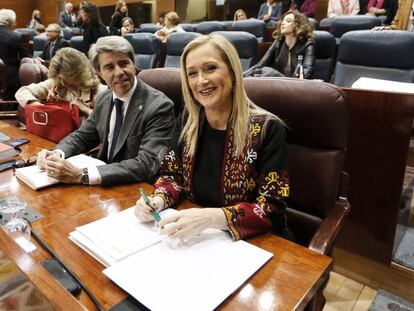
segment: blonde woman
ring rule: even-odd
[[[136,203],[135,214],[142,221],[153,221],[151,209],[161,210],[175,205],[181,194],[201,207],[183,210],[172,216],[164,218],[159,224],[163,233],[174,239],[184,242],[196,236],[206,228],[215,228],[228,231],[235,240],[242,239],[270,231],[280,234],[286,234],[285,200],[290,193],[286,168],[285,137],[284,125],[280,119],[252,103],[247,96],[244,87],[241,67],[237,52],[232,44],[222,36],[214,34],[197,38],[187,45],[181,58],[181,77],[185,106],[180,135],[178,141],[166,155],[162,164],[159,178],[156,182],[150,200],[151,208],[141,199]]]
[[[40,10],[35,9],[32,13],[32,17],[30,22],[29,23],[28,28],[34,29],[35,30],[38,25],[44,25],[42,20],[41,18],[41,14]]]
[[[48,75],[49,79],[39,83],[21,87],[16,93],[15,96],[20,105],[23,107],[27,104],[36,105],[40,105],[44,102],[68,101],[78,105],[83,117],[86,118],[92,111],[96,97],[100,93],[108,88],[101,84],[88,59],[84,54],[72,48],[67,47],[58,50],[50,62]]]
[[[127,17],[128,15],[128,9],[126,4],[124,0],[118,0],[116,3],[115,7],[115,11],[111,18],[109,29],[110,35],[121,35],[122,22],[123,18]]]
[[[234,17],[234,21],[246,20],[247,18],[247,16],[244,10],[240,9],[239,9],[235,12]]]
[[[180,19],[177,13],[172,11],[168,12],[165,16],[164,23],[164,27],[156,32],[155,35],[160,38],[161,42],[164,43],[166,42],[169,35],[174,32],[185,32],[183,28],[179,25]]]

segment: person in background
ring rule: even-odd
[[[273,32],[274,42],[269,48],[264,56],[259,62],[244,73],[244,76],[266,75],[273,76],[284,76],[291,77],[295,76],[295,70],[298,64],[298,56],[303,55],[304,79],[311,79],[315,69],[315,52],[313,36],[313,28],[308,22],[306,16],[296,11],[288,11],[283,16],[281,20],[277,25],[275,31]],[[268,74],[265,74],[267,67],[271,67]]]
[[[263,3],[260,7],[258,15],[258,19],[263,21],[267,23],[267,25],[273,27],[280,18],[282,16],[283,12],[282,1],[274,0],[267,0],[267,2]]]
[[[115,11],[111,18],[109,29],[110,35],[121,35],[122,22],[123,18],[124,18],[128,16],[128,9],[126,4],[124,0],[118,0],[116,3],[115,7]]]
[[[124,36],[130,33],[135,33],[135,27],[133,21],[130,17],[125,17],[122,19],[121,26],[122,24],[121,31],[121,35]]]
[[[247,16],[243,9],[239,9],[235,12],[234,17],[234,21],[246,20],[247,18]]]
[[[64,39],[63,40],[63,35],[61,27],[57,24],[53,23],[54,24],[49,24],[46,30],[46,34],[48,41],[48,42],[45,46],[42,53],[38,59],[42,64],[45,60],[50,60],[55,55],[58,50],[65,47],[69,47],[69,43]]]
[[[167,12],[163,11],[161,12],[160,13],[158,17],[158,23],[157,21],[156,25],[161,26],[165,26],[165,14],[166,16]]]
[[[44,25],[42,20],[41,18],[41,14],[40,10],[35,9],[32,13],[32,18],[30,22],[29,23],[28,28],[34,29],[40,24]]]
[[[59,25],[64,28],[67,27],[74,27],[78,25],[78,19],[76,15],[73,11],[73,7],[72,3],[67,2],[65,5],[65,10],[59,13]]]
[[[23,43],[21,34],[12,30],[16,24],[16,15],[13,10],[5,9],[0,9],[0,40],[1,44],[0,53],[0,59],[2,59],[5,65],[5,72],[7,80],[7,88],[6,93],[3,99],[11,100],[14,99],[14,95],[20,84],[19,82],[18,75],[20,60],[25,57],[29,56],[28,52],[24,43]]]
[[[388,25],[376,27],[373,29],[378,30],[401,30],[414,31],[414,0],[398,0],[398,5],[396,13],[392,21],[388,27]]]
[[[109,35],[105,25],[102,22],[100,18],[99,11],[94,3],[83,3],[80,8],[79,13],[82,21],[83,35],[83,39],[88,51],[91,44],[96,42],[98,38],[103,37]]]
[[[312,19],[315,15],[316,9],[316,0],[307,0],[303,1],[299,0],[293,0],[291,5],[290,10],[292,11],[296,10],[303,14],[307,17],[311,17]]]
[[[386,16],[383,22],[384,27],[385,26],[389,26],[392,22],[394,19],[398,9],[398,1],[396,0],[389,0],[389,5]]]
[[[161,210],[174,206],[182,195],[201,207],[180,211],[172,216],[163,218],[159,224],[162,233],[182,242],[195,238],[203,229],[212,228],[228,231],[235,240],[242,239],[270,231],[283,235],[286,231],[285,200],[289,194],[284,123],[279,118],[255,105],[248,97],[244,88],[241,64],[235,47],[225,38],[216,34],[212,34],[194,39],[186,47],[182,55],[180,69],[185,108],[179,138],[164,158],[161,168],[160,176],[153,186],[153,193],[149,198],[151,207],[147,205],[142,198],[137,201],[135,211],[137,218],[144,222],[153,220],[152,209]]]
[[[34,30],[35,30],[36,35],[46,34],[45,33],[46,29],[44,25],[42,24],[38,24]]]
[[[367,12],[366,15],[374,16],[378,16],[387,15],[390,5],[390,1],[388,0],[371,0],[368,2],[367,9],[366,7]]]
[[[185,32],[185,30],[180,26],[179,25],[180,19],[177,13],[172,11],[168,12],[165,16],[165,26],[161,29],[156,32],[155,35],[160,38],[161,42],[164,43],[166,42],[169,35],[174,32]]]
[[[66,47],[59,50],[52,59],[49,66],[48,79],[39,83],[21,87],[15,94],[16,99],[23,108],[26,104],[36,105],[40,105],[44,102],[49,101],[49,102],[62,101],[72,102],[78,106],[83,119],[89,116],[95,105],[95,101],[98,95],[108,88],[101,84],[88,59],[84,54],[70,47]]]
[[[330,18],[334,18],[338,16],[343,16],[356,15],[358,14],[360,9],[359,0],[329,0],[328,3],[327,17]]]
[[[174,106],[172,101],[161,92],[152,88],[136,77],[136,72],[134,50],[131,44],[124,38],[120,36],[106,36],[98,39],[89,52],[89,57],[94,69],[106,83],[110,89],[100,94],[96,101],[95,107],[88,119],[84,121],[79,129],[71,133],[58,144],[55,151],[43,150],[38,154],[37,160],[38,166],[46,170],[48,175],[64,183],[81,183],[87,185],[106,185],[118,183],[139,182],[153,182],[174,132],[175,126]],[[72,165],[65,158],[90,151],[100,145],[101,147],[97,157],[108,164],[96,167],[89,167],[82,170]]]

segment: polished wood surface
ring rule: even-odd
[[[349,130],[345,169],[349,174],[350,178],[349,193],[348,198],[351,204],[352,208],[344,226],[338,236],[336,246],[348,252],[364,256],[389,266],[391,260],[398,217],[405,165],[411,132],[414,113],[414,95],[349,89],[344,89],[348,98],[349,122]]]
[[[85,224],[134,205],[139,196],[137,189],[142,186],[150,193],[151,187],[147,184],[122,185],[110,187],[67,185],[58,185],[38,191],[32,190],[13,176],[10,171],[0,174],[0,181],[4,190],[0,195],[5,196],[12,194],[27,201],[30,206],[40,212],[44,218],[34,223],[33,227],[64,262],[84,283],[98,299],[101,304],[106,310],[118,303],[126,297],[126,293],[120,289],[101,272],[105,268],[68,239],[68,234],[78,226]],[[253,238],[249,242],[273,253],[274,257],[236,292],[221,305],[220,310],[302,310],[327,278],[332,266],[332,259],[318,254],[308,249],[273,235],[268,234]],[[36,148],[50,147],[52,144],[17,129],[4,123],[0,123],[0,131],[14,138],[28,137],[33,142],[22,147],[24,158],[34,152]],[[82,304],[89,309],[94,310],[93,306],[88,298],[83,293],[79,299]],[[45,256],[45,252],[38,248],[32,255],[38,261]],[[187,208],[195,205],[186,201],[181,207]],[[231,269],[231,262],[223,264],[228,264]]]

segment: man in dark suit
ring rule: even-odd
[[[49,24],[46,30],[46,35],[48,39],[48,43],[45,46],[41,55],[40,56],[41,60],[50,60],[60,48],[67,47],[69,47],[69,43],[64,39],[62,37],[62,31],[61,27],[57,24],[52,23],[54,24]]]
[[[38,155],[38,165],[46,170],[49,176],[66,183],[99,184],[106,185],[115,183],[136,182],[152,182],[157,174],[162,160],[175,130],[174,106],[171,100],[162,93],[146,84],[135,77],[134,51],[132,46],[125,38],[118,36],[106,36],[98,39],[96,44],[92,46],[89,55],[94,68],[110,89],[100,94],[97,98],[95,107],[89,118],[84,121],[80,128],[62,140],[56,147],[56,151],[42,150]],[[81,170],[69,163],[65,158],[89,151],[101,144],[98,158],[109,164],[96,167],[91,167]]]
[[[59,22],[60,26],[64,28],[67,27],[76,27],[78,23],[78,21],[76,15],[73,11],[73,7],[72,3],[66,3],[65,6],[65,10],[59,13]]]
[[[15,27],[16,15],[14,11],[7,9],[0,9],[0,42],[1,46],[0,51],[0,59],[2,59],[5,65],[7,84],[7,93],[4,99],[13,99],[15,93],[19,87],[18,73],[20,61],[21,58],[29,56],[25,45],[22,40],[22,34],[12,31],[12,27]]]

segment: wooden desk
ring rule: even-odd
[[[101,272],[105,268],[68,239],[68,234],[78,226],[85,224],[134,205],[138,197],[137,189],[142,185],[149,193],[151,186],[146,184],[121,185],[108,188],[95,186],[63,185],[58,185],[38,191],[34,191],[18,180],[8,171],[0,175],[0,182],[5,190],[0,193],[1,197],[13,194],[26,201],[30,206],[40,212],[44,218],[34,223],[33,227],[64,262],[84,283],[98,299],[104,308],[108,309],[121,301],[126,297],[126,293],[120,289]],[[269,234],[253,238],[249,242],[273,253],[274,257],[261,269],[221,305],[220,310],[302,310],[310,300],[316,291],[327,278],[332,267],[332,259],[313,252],[308,249],[273,235]],[[23,156],[27,156],[38,148],[52,145],[43,140],[0,122],[0,131],[14,138],[28,138],[33,142],[23,148]],[[94,306],[86,295],[82,293],[79,298],[80,303],[90,310],[94,310]],[[32,253],[34,260],[40,260],[48,255],[41,248]],[[31,264],[27,265],[17,263],[24,273],[32,275]],[[182,207],[190,207],[194,204],[185,202]]]

